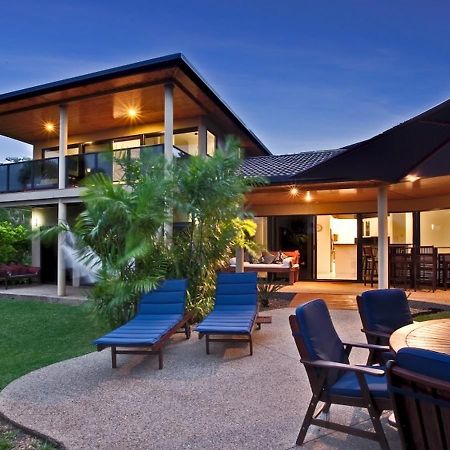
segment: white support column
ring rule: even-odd
[[[166,84],[164,88],[164,155],[167,162],[171,163],[173,160],[173,124],[174,120],[173,118],[174,114],[173,97],[173,84]],[[171,239],[173,232],[173,217],[164,225],[164,235],[167,240]],[[171,210],[168,215],[173,214]]]
[[[236,250],[236,267],[235,272],[238,273],[243,273],[244,271],[244,249],[240,247],[237,247]]]
[[[57,296],[66,296],[66,270],[65,266],[64,253],[65,233],[58,233],[57,254]],[[61,200],[59,200],[58,205],[58,224],[62,224],[66,223],[66,212],[67,214],[66,204]]]
[[[378,188],[377,207],[378,211],[378,289],[385,289],[389,287],[388,274],[388,211],[387,186],[382,186]]]
[[[66,186],[66,163],[65,159],[67,151],[68,139],[68,120],[67,105],[60,105],[59,109],[60,115],[59,142],[59,189],[64,189]],[[57,296],[66,296],[66,271],[63,248],[65,240],[65,233],[58,233],[57,254]],[[58,224],[66,223],[67,207],[65,203],[61,200],[58,201]]]
[[[205,122],[203,116],[200,120],[198,130],[198,149],[199,155],[204,156],[208,155],[207,154],[207,128],[205,124]]]
[[[68,138],[68,122],[67,105],[60,105],[59,109],[60,115],[59,141],[59,189],[64,189],[66,186],[66,168],[65,157],[67,152]]]

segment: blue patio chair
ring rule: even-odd
[[[361,331],[365,333],[368,344],[389,345],[389,338],[394,331],[413,322],[406,294],[403,289],[379,289],[364,292],[361,296],[357,296],[358,309],[363,327]],[[382,355],[370,351],[367,364],[384,363],[386,359],[392,359],[396,356],[390,352]]]
[[[196,329],[199,333],[199,338],[206,337],[206,353],[210,354],[210,342],[226,342],[238,340],[248,342],[250,346],[250,355],[253,354],[252,332],[254,327],[258,309],[257,306],[257,273],[248,272],[250,273],[219,273],[217,277],[215,303],[213,311],[198,325]],[[218,335],[226,337],[210,337]]]
[[[377,441],[383,450],[389,448],[380,420],[381,412],[392,409],[386,382],[385,372],[381,367],[358,366],[349,364],[349,355],[353,347],[358,347],[381,351],[386,351],[387,347],[368,344],[343,343],[335,331],[327,306],[322,299],[316,299],[300,306],[296,310],[296,314],[289,317],[290,324],[293,336],[308,376],[311,388],[313,394],[296,441],[297,445],[302,445],[310,424]],[[374,428],[374,432],[363,430],[318,418],[321,412],[327,413],[332,404],[336,404],[363,408],[367,409]],[[316,412],[319,401],[324,403]]]
[[[117,364],[116,354],[157,354],[159,361],[159,369],[163,369],[163,348],[166,342],[174,333],[183,328],[187,339],[190,339],[190,327],[189,322],[191,315],[185,312],[187,283],[185,279],[166,280],[155,290],[142,295],[136,316],[128,322],[93,342],[97,347],[98,352],[110,346],[112,361],[112,368],[116,368]]]
[[[391,393],[396,420],[404,449],[445,450],[450,449],[450,355],[414,348],[403,348],[397,353],[395,361],[389,361],[387,370],[388,380],[388,388]]]

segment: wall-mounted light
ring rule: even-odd
[[[305,197],[305,201],[307,202],[311,202],[312,200],[311,192],[309,191],[307,191]]]

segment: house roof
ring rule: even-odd
[[[313,183],[351,181],[365,181],[370,180],[388,183],[396,183],[403,180],[442,176],[450,175],[450,99],[384,132],[369,139],[348,146],[334,158],[318,164],[302,173],[303,181]]]
[[[185,92],[195,102],[200,92],[208,98],[240,131],[262,154],[272,154],[259,139],[206,81],[182,53],[178,53],[169,55],[92,73],[11,92],[0,95],[0,115],[3,119],[7,116],[40,108],[46,108],[66,102],[75,102],[85,98],[116,92],[127,89],[135,89],[159,83],[163,84],[173,78],[178,85],[183,88],[183,82],[187,79],[195,84]],[[0,133],[18,139],[28,142],[25,135],[23,138],[9,134],[7,129],[0,128]],[[22,124],[28,121],[21,120]],[[151,76],[151,72],[156,74]]]
[[[333,158],[342,152],[342,148],[337,150],[330,150],[302,152],[295,154],[271,155],[245,158],[241,166],[241,173],[246,176],[250,176],[265,177],[272,183],[297,182],[301,177],[303,172]]]

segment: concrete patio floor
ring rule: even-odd
[[[118,357],[119,369],[110,369],[110,352],[93,353],[35,371],[13,382],[0,393],[0,412],[16,422],[53,438],[69,449],[287,449],[294,448],[295,440],[310,398],[309,385],[289,330],[288,317],[292,309],[272,310],[273,323],[254,333],[255,346],[253,357],[248,356],[248,347],[241,344],[232,345],[213,342],[211,355],[206,355],[204,340],[199,341],[195,333],[188,342],[179,334],[172,339],[165,351],[165,369],[157,370],[157,357],[122,355]],[[308,433],[305,449],[378,449],[377,443],[313,427]],[[357,312],[352,311],[332,311],[332,317],[343,340],[364,341]],[[367,413],[353,408],[332,406],[331,417],[344,423],[353,422],[365,429],[371,429]],[[384,427],[392,449],[400,449],[397,432],[385,422]],[[363,363],[366,355],[362,350],[354,355],[353,362]]]

